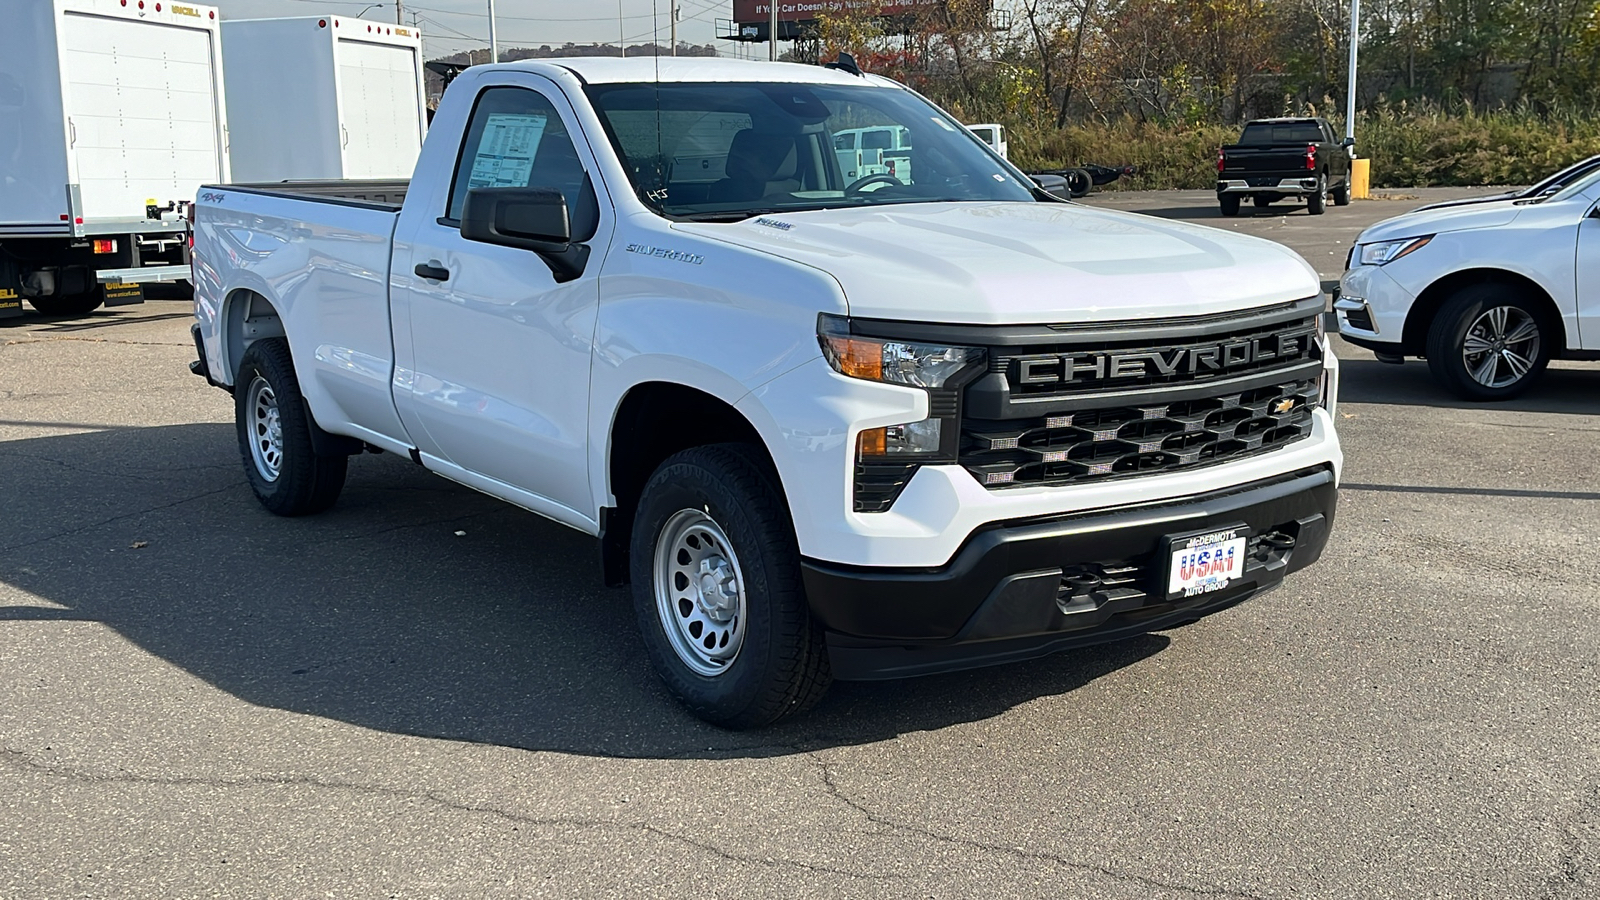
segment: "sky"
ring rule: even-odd
[[[661,44],[668,42],[670,0],[495,0],[499,48],[598,42],[615,44],[621,35],[629,44],[650,42],[658,25]],[[401,0],[407,24],[417,15],[428,58],[487,46],[487,0]],[[222,19],[338,15],[393,23],[396,11],[392,0],[380,4],[339,0],[203,0],[218,8]],[[714,20],[731,18],[733,0],[676,0],[681,9],[678,40],[696,44],[717,43],[724,55],[736,55],[734,43],[714,40]]]

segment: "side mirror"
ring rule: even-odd
[[[558,283],[573,280],[583,273],[588,254],[588,246],[574,243],[568,208],[563,194],[557,190],[536,188],[476,188],[469,190],[460,221],[460,233],[467,240],[527,250],[538,254],[549,266]]]
[[[1347,137],[1341,142],[1341,146],[1346,147],[1352,147],[1355,145],[1355,141],[1353,137]]]

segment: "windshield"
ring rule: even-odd
[[[1540,200],[1565,200],[1579,194],[1585,194],[1600,181],[1600,167],[1588,171],[1578,176],[1569,178],[1564,185],[1556,189],[1551,193],[1547,192],[1548,196],[1536,198],[1536,202]]]
[[[1324,141],[1325,137],[1319,125],[1313,121],[1283,123],[1251,123],[1246,126],[1238,143],[1242,145],[1266,145],[1286,143],[1314,143]]]
[[[700,220],[735,220],[766,212],[940,201],[1032,201],[1033,187],[995,157],[973,135],[915,94],[897,88],[788,83],[644,83],[595,85],[586,88],[641,200],[664,215]]]
[[[1600,169],[1600,155],[1582,161],[1559,172],[1523,191],[1519,196],[1532,197],[1554,194],[1567,185]]]

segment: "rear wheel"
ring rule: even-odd
[[[1428,335],[1427,350],[1430,369],[1440,383],[1461,398],[1476,401],[1508,400],[1524,392],[1538,379],[1549,363],[1554,329],[1547,324],[1543,311],[1506,285],[1478,285],[1464,289],[1446,302],[1434,319]]]
[[[1223,216],[1233,217],[1239,215],[1240,209],[1240,197],[1236,194],[1221,194],[1219,198],[1220,209]]]
[[[1352,187],[1348,175],[1342,185],[1334,191],[1333,199],[1335,205],[1340,207],[1347,206],[1351,203],[1352,197]]]
[[[689,449],[666,460],[646,484],[635,517],[631,550],[631,582],[636,615],[651,662],[671,692],[697,717],[730,728],[760,727],[808,709],[823,695],[831,681],[822,630],[811,618],[800,578],[800,562],[785,502],[773,476],[754,452],[740,445],[723,444]]]
[[[103,299],[102,292],[97,288],[86,293],[76,295],[30,298],[28,302],[40,313],[49,316],[72,316],[85,315],[101,306]]]
[[[261,504],[276,515],[299,516],[322,511],[334,505],[345,482],[348,459],[343,455],[318,455],[313,446],[309,413],[299,389],[288,345],[281,337],[255,341],[245,353],[235,384],[236,428],[247,479]]]
[[[1322,215],[1325,210],[1327,192],[1326,176],[1318,174],[1315,192],[1307,195],[1308,212],[1312,215]]]

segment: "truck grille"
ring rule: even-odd
[[[1313,410],[1320,401],[1321,350],[1315,336],[1319,297],[1263,315],[1191,322],[1180,328],[1154,326],[1083,332],[1069,345],[991,347],[989,372],[965,388],[958,462],[988,488],[1071,484],[1219,464],[1277,449],[1311,435]]]
[[[1009,421],[966,421],[960,462],[985,486],[1060,484],[1168,470],[1202,464],[1219,463],[1274,449],[1309,435],[1319,388],[1317,381],[1297,381],[1162,405],[1117,406],[1070,414]]]

